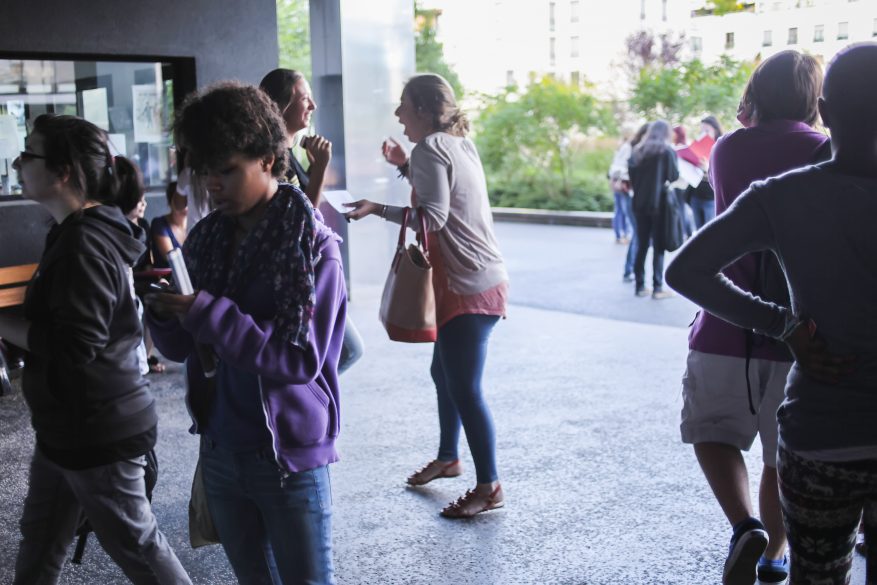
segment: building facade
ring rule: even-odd
[[[692,12],[686,31],[693,52],[705,61],[713,61],[725,53],[737,59],[751,60],[760,57],[766,57],[786,49],[794,49],[811,54],[826,62],[843,47],[856,42],[877,40],[877,0],[756,0],[746,11],[718,16]]]
[[[626,88],[623,66],[626,54],[625,39],[636,31],[647,30],[657,35],[668,33],[675,39],[685,37],[683,58],[697,57],[709,63],[726,54],[738,60],[754,60],[790,47],[827,59],[849,43],[877,39],[877,0],[752,0],[743,3],[743,11],[716,16],[705,0],[620,0],[600,3],[584,0],[423,0],[424,7],[440,9],[437,39],[444,44],[446,60],[454,67],[467,91],[493,94],[511,84],[524,85],[529,79],[548,74],[573,83],[588,81],[594,84],[598,93],[607,97],[623,95]]]

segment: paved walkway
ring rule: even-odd
[[[387,257],[364,258],[366,241],[379,250],[387,240],[370,225],[354,231],[355,299],[350,310],[367,343],[366,357],[342,378],[344,397],[342,461],[332,467],[336,566],[339,584],[540,585],[583,585],[719,583],[729,530],[702,477],[689,447],[678,443],[679,381],[686,351],[686,327],[694,308],[681,298],[659,301],[633,298],[632,286],[620,284],[622,247],[614,245],[609,230],[499,224],[498,234],[510,264],[513,282],[511,315],[494,330],[485,387],[496,420],[500,474],[507,494],[507,507],[466,522],[444,520],[436,512],[474,483],[471,460],[465,455],[466,475],[416,490],[404,488],[404,476],[434,456],[437,439],[434,392],[428,374],[431,346],[389,343],[375,317]],[[154,500],[159,522],[196,584],[235,583],[219,547],[192,550],[186,542],[185,508],[197,448],[182,407],[179,368],[153,380],[161,415],[159,454],[162,472]],[[10,582],[32,435],[20,394],[0,401],[0,583]],[[93,585],[125,581],[94,542],[87,553],[85,566],[66,570],[62,584]],[[760,465],[754,455],[746,455],[752,469]],[[864,583],[862,572],[852,582]]]

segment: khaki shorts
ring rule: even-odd
[[[748,452],[758,434],[761,440],[763,462],[770,467],[776,467],[778,429],[776,412],[784,397],[786,379],[792,363],[757,359],[751,359],[749,367],[752,401],[756,414],[751,414],[746,379],[746,360],[742,358],[710,354],[690,350],[683,380],[683,405],[680,428],[683,442],[693,444],[708,442],[724,443]]]

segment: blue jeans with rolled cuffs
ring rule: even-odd
[[[331,491],[328,465],[283,476],[270,447],[253,451],[233,452],[223,449],[205,436],[201,449],[201,462],[208,507],[222,545],[238,580],[243,585],[335,585],[331,537]]]
[[[454,318],[439,328],[434,350],[431,372],[437,391],[440,432],[440,443],[438,457],[439,461],[453,461],[458,459],[458,446],[461,427],[465,429],[467,441],[474,461],[478,483],[489,483],[497,479],[495,448],[495,434],[492,416],[483,397],[481,382],[486,360],[489,335],[500,317],[492,315],[465,314]]]

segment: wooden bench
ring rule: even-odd
[[[29,264],[0,268],[0,310],[21,305],[24,301],[27,286],[37,268],[37,264]],[[21,367],[7,362],[7,357],[0,349],[0,396],[10,393],[12,389],[10,368]]]
[[[37,264],[29,264],[0,268],[0,308],[17,306],[23,303],[27,286],[37,268]]]

